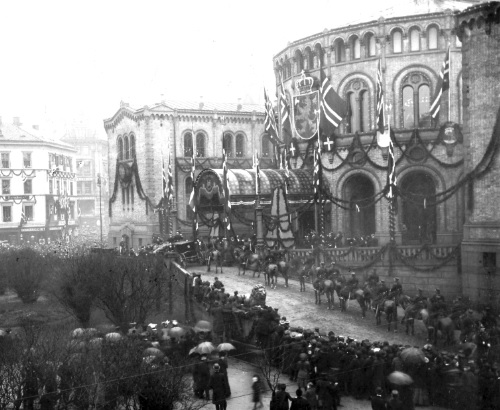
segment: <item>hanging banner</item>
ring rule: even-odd
[[[319,91],[312,91],[293,97],[294,109],[294,129],[301,139],[306,140],[310,140],[317,134],[319,126]]]

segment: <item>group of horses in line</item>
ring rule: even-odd
[[[387,322],[387,331],[391,331],[392,326],[396,332],[398,328],[398,305],[404,310],[401,322],[406,328],[406,334],[415,335],[415,320],[421,320],[427,331],[427,340],[432,343],[437,344],[439,335],[447,346],[454,343],[454,335],[455,329],[460,329],[461,319],[467,309],[466,305],[452,313],[445,305],[435,306],[428,300],[414,303],[409,295],[401,294],[392,294],[388,291],[382,294],[377,294],[377,283],[367,282],[360,286],[353,287],[339,271],[335,270],[326,276],[317,274],[320,268],[297,257],[287,262],[284,252],[273,251],[267,248],[262,249],[257,252],[237,247],[232,250],[233,261],[238,267],[238,275],[251,271],[254,277],[263,274],[265,279],[265,284],[272,289],[276,289],[279,274],[283,277],[287,288],[290,272],[298,272],[302,280],[307,280],[312,283],[315,295],[315,304],[322,304],[322,295],[326,295],[327,303],[327,309],[334,310],[335,292],[339,300],[339,305],[342,312],[346,311],[349,306],[349,301],[355,301],[360,305],[362,317],[366,318],[366,311],[374,311],[377,325],[381,325],[383,315]],[[207,258],[207,271],[210,271],[211,263],[215,263],[216,273],[222,269],[224,252],[228,252],[221,243],[217,243],[209,250]]]

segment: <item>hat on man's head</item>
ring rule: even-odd
[[[220,365],[217,363],[215,363],[213,367],[215,371],[219,371],[220,369]]]
[[[382,393],[382,389],[381,387],[377,387],[375,392],[377,393],[375,394],[381,395]]]
[[[394,396],[398,396],[399,394],[400,393],[396,390],[392,390],[391,394]]]

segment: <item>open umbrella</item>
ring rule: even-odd
[[[185,335],[186,331],[183,328],[179,327],[174,327],[169,330],[169,336],[173,338],[177,338],[182,336]]]
[[[193,328],[195,332],[208,332],[212,330],[212,326],[210,322],[202,320],[201,320],[197,322],[194,328]]]
[[[201,354],[208,354],[212,353],[215,349],[215,346],[210,342],[202,342],[195,348],[195,352]]]
[[[76,328],[78,329],[74,329],[71,334],[72,338],[79,338],[84,336],[84,332],[85,332],[83,328]]]
[[[396,385],[409,385],[413,383],[413,379],[408,374],[398,371],[394,371],[388,375],[388,380],[392,383]]]
[[[109,333],[104,336],[107,341],[110,341],[115,342],[121,340],[122,338],[121,334],[116,332],[113,332]]]
[[[237,349],[231,344],[229,343],[222,343],[218,345],[217,349],[219,352],[224,351],[228,351]]]
[[[103,339],[99,337],[97,337],[89,340],[88,344],[89,348],[94,349],[95,349],[99,348],[102,344]]]
[[[424,353],[421,349],[417,348],[412,347],[408,348],[405,348],[405,349],[401,351],[401,355],[400,357],[404,364],[409,365],[417,365],[425,362],[425,355]]]
[[[197,348],[198,347],[196,347],[192,348],[189,352],[189,356],[191,356],[198,355]]]
[[[154,347],[150,347],[146,349],[145,349],[143,353],[144,358],[145,357],[152,356],[159,357],[163,357],[164,355],[164,353],[159,349]]]

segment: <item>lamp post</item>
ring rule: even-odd
[[[101,249],[103,246],[103,235],[102,216],[102,186],[101,175],[99,172],[97,175],[97,184],[99,188],[99,206],[100,226],[100,239]]]

